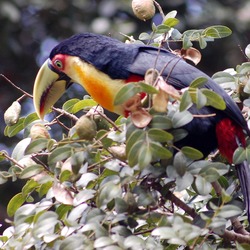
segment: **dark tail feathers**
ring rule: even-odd
[[[246,161],[244,161],[244,162],[236,166],[237,173],[239,178],[242,192],[244,198],[244,202],[248,218],[249,224],[250,222],[250,166],[248,162]]]

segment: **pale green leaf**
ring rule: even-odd
[[[20,193],[16,194],[16,195],[12,197],[7,206],[7,212],[8,216],[12,217],[20,206],[24,203],[26,199],[22,194],[23,193]]]
[[[70,150],[72,150],[70,146],[63,146],[65,147],[60,147],[56,149],[49,155],[48,160],[49,164],[55,164],[60,161],[67,159],[71,155],[72,151]]]
[[[193,160],[198,160],[202,158],[203,158],[203,156],[202,152],[194,148],[187,146],[185,146],[181,148],[181,151],[184,155]]]
[[[199,88],[203,87],[208,80],[206,77],[199,77],[197,78],[191,82],[189,87],[194,88]]]
[[[62,109],[70,113],[72,112],[72,109],[76,103],[80,101],[79,99],[75,98],[73,99],[71,99],[67,101],[64,103],[62,108],[64,108]]]
[[[208,37],[217,38],[221,38],[226,37],[232,34],[231,28],[230,30],[228,27],[220,25],[214,25],[216,26],[211,26],[205,29],[202,33],[202,35],[204,35]]]
[[[185,91],[182,96],[179,108],[180,112],[187,110],[193,105],[192,99],[190,95],[189,91]]]
[[[191,113],[187,111],[183,111],[181,112],[176,112],[173,117],[172,120],[173,126],[174,128],[178,128],[183,126],[187,124],[192,121],[193,117]]]
[[[155,128],[152,128],[148,130],[148,137],[152,140],[158,142],[167,142],[171,140],[173,140],[173,138],[172,134],[169,133],[163,130]]]
[[[39,118],[37,115],[37,113],[32,113],[27,116],[25,118],[23,123],[24,127],[26,127],[33,122],[40,119]]]
[[[29,144],[25,150],[25,154],[30,154],[39,152],[46,148],[48,143],[49,139],[44,138],[40,138],[35,140],[34,140]]]
[[[44,167],[42,165],[36,164],[37,165],[33,165],[26,168],[22,171],[19,177],[21,179],[27,179],[39,174],[40,173],[44,170]]]
[[[15,124],[11,126],[6,126],[5,133],[6,136],[11,137],[15,136],[17,134],[24,129],[24,122],[25,118],[23,117],[21,118],[19,118],[18,122]]]
[[[203,94],[207,97],[207,105],[209,105],[215,108],[220,110],[224,110],[226,107],[226,105],[224,99],[219,95],[212,90],[208,89],[203,89],[201,90]]]
[[[115,98],[114,105],[120,105],[122,104],[132,97],[136,95],[136,94],[141,92],[141,89],[139,85],[134,83],[129,83],[125,85],[119,90],[120,91],[116,94]]]

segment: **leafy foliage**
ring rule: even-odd
[[[148,100],[140,107],[150,115],[150,121],[142,128],[135,127],[132,118],[120,117],[114,122],[107,118],[105,114],[96,110],[96,103],[91,99],[72,99],[64,103],[62,110],[56,109],[59,114],[52,122],[40,121],[35,113],[21,118],[15,124],[6,126],[5,135],[11,137],[25,129],[24,138],[14,148],[11,156],[1,150],[0,160],[8,159],[11,163],[9,171],[0,171],[0,184],[10,179],[14,181],[18,178],[26,181],[21,191],[10,200],[7,210],[9,216],[13,217],[11,225],[0,237],[0,245],[2,249],[162,249],[176,249],[180,246],[187,246],[191,249],[208,249],[226,246],[231,239],[228,235],[231,228],[230,220],[240,216],[241,220],[247,219],[242,214],[242,203],[237,197],[232,171],[217,155],[211,160],[204,160],[201,152],[191,147],[176,148],[173,142],[186,136],[186,132],[181,128],[192,120],[193,116],[188,110],[194,103],[199,108],[209,105],[222,110],[226,108],[223,99],[215,93],[204,88],[205,79],[199,78],[190,84],[189,88],[183,91],[179,96],[171,89],[164,95],[168,97],[167,112],[158,112],[150,104],[154,95],[158,95],[160,90],[141,82],[128,84],[118,93],[115,103],[122,103],[142,92],[146,92]],[[185,49],[189,48],[197,40],[203,49],[208,41],[229,35],[231,31],[225,26],[214,26],[199,30],[189,30],[182,34],[173,28],[177,25],[176,12],[171,12],[164,17],[161,25],[153,25],[151,34],[141,34],[139,40],[149,40],[161,44],[166,37],[181,40]],[[221,72],[215,74],[214,79],[227,89],[233,90],[232,96],[236,98],[238,85],[245,84],[238,94],[245,96],[244,105],[250,101],[246,97],[249,93],[249,75],[250,67],[248,62],[237,67],[233,73]],[[85,114],[92,109],[91,115],[96,125],[96,136],[92,139],[82,139],[77,133],[74,125],[68,128],[61,121],[61,116],[74,124],[80,115]],[[249,148],[236,150],[234,157],[235,164],[249,158]],[[59,139],[51,138],[47,134],[55,124],[62,125],[64,132]],[[31,133],[32,127],[37,124],[41,124],[38,138]],[[234,241],[241,239],[236,236],[229,246],[235,247]],[[236,245],[240,249],[240,244]]]

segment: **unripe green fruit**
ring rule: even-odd
[[[110,125],[108,121],[104,118],[102,117],[98,117],[94,116],[94,120],[96,124],[97,128],[97,131],[102,130],[108,130],[110,129]]]
[[[79,119],[76,123],[75,128],[76,132],[80,139],[91,140],[95,137],[97,129],[96,123],[94,122],[92,118],[85,116],[83,116],[79,118]]]
[[[132,0],[132,7],[133,11],[136,16],[137,17],[142,20],[145,21],[152,18],[155,14],[155,8],[153,0]]]
[[[32,126],[30,130],[30,135],[29,135],[34,141],[34,139],[43,138],[50,139],[50,135],[47,129],[43,124],[38,123],[33,125]]]

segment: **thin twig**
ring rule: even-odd
[[[169,192],[164,196],[168,199],[174,203],[174,204],[182,209],[189,215],[193,218],[194,218],[198,215],[193,208],[190,207],[176,196],[171,192]]]
[[[30,98],[33,98],[33,96],[16,85],[8,78],[4,75],[2,74],[0,74],[1,78],[2,77],[8,82],[15,88],[22,92],[23,94]]]
[[[205,114],[200,115],[196,114],[192,114],[193,117],[196,118],[202,118],[213,117],[217,115],[214,113],[210,114],[203,115]]]
[[[66,116],[76,122],[77,121],[78,121],[77,115],[76,117],[75,115],[68,113],[70,112],[65,111],[65,110],[53,107],[52,106],[52,110],[57,112],[58,113],[62,114]]]
[[[158,9],[163,19],[164,19],[165,15],[159,3],[154,0],[153,1],[154,3]]]
[[[19,164],[16,160],[11,157],[7,155],[8,154],[2,151],[1,154],[2,152],[3,156],[16,165],[23,170],[25,167]]]
[[[248,236],[250,235],[249,232],[247,232],[241,223],[238,218],[234,218],[232,219],[231,220],[231,221],[233,228],[235,232],[243,235],[248,235]],[[216,182],[212,182],[212,185],[215,191],[217,196],[220,197],[222,196],[223,189],[222,188],[218,181],[214,181]]]

